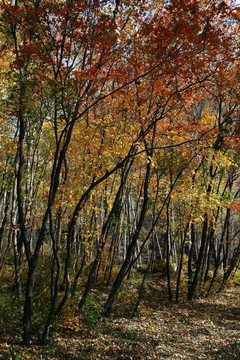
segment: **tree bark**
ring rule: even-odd
[[[205,247],[206,243],[207,232],[208,226],[208,221],[207,214],[204,215],[205,218],[203,223],[203,227],[201,239],[201,243],[197,261],[196,265],[196,269],[195,271],[193,280],[188,290],[188,299],[191,300],[193,299],[197,285],[198,281],[199,273],[201,268],[204,252]]]
[[[126,257],[116,278],[114,282],[110,293],[107,301],[105,304],[104,309],[102,315],[105,316],[110,316],[112,309],[113,304],[118,292],[120,286],[126,274],[126,271],[131,260],[132,255],[136,245],[141,229],[143,225],[147,209],[148,201],[148,189],[150,177],[151,165],[151,161],[149,161],[147,165],[146,173],[145,177],[144,186],[144,196],[139,219],[136,228],[129,245],[127,251]]]

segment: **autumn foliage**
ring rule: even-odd
[[[14,296],[23,303],[19,317],[22,321],[21,337],[25,345],[30,345],[32,335],[37,335],[43,344],[49,340],[53,324],[61,317],[69,317],[69,308],[73,307],[81,318],[89,305],[92,290],[96,283],[101,283],[108,295],[97,310],[96,317],[109,316],[122,284],[138,268],[143,279],[134,309],[137,313],[147,275],[153,272],[161,272],[167,279],[169,301],[184,296],[189,299],[219,291],[237,270],[240,261],[239,224],[239,136],[239,8],[233,1],[223,2],[212,0],[131,1],[65,0],[6,1],[0,0],[0,82],[0,135],[1,139],[0,152],[0,270],[6,283],[11,270],[14,274]],[[43,314],[40,328],[38,313]],[[76,316],[71,321],[77,328]]]

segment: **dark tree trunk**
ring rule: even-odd
[[[131,315],[131,317],[134,317],[136,315],[140,302],[142,298],[144,287],[145,282],[150,271],[152,265],[153,255],[153,251],[152,251],[150,260],[148,265],[144,273],[144,274],[141,285],[139,292],[137,301]]]
[[[188,222],[185,229],[184,233],[184,237],[182,241],[181,247],[180,260],[178,270],[177,282],[176,287],[176,292],[175,299],[177,303],[179,299],[179,297],[180,284],[182,268],[183,264],[183,260],[185,244],[187,236],[187,232],[189,227],[189,222]]]
[[[170,250],[171,252],[170,245],[170,236],[169,232],[170,228],[169,211],[170,198],[167,204],[166,214],[167,218],[166,233],[166,264],[167,276],[168,294],[169,300],[172,301],[172,296],[171,283],[170,264]]]
[[[72,291],[72,296],[74,296],[74,293],[75,295],[78,280],[82,272],[83,268],[85,264],[85,259],[86,255],[85,252],[84,252],[81,263],[79,270],[78,270],[73,282]]]
[[[33,257],[32,257],[29,262],[28,278],[27,279],[25,295],[24,311],[23,320],[23,341],[24,345],[29,346],[31,341],[31,324],[33,305],[33,299],[34,285],[36,269],[36,262]]]
[[[61,210],[60,208],[57,220],[57,230],[55,234],[52,217],[52,214],[50,214],[50,230],[52,242],[52,252],[51,279],[51,301],[50,310],[48,316],[43,333],[42,338],[42,345],[48,342],[51,324],[55,317],[55,310],[57,302],[60,276],[61,266],[59,254],[59,245],[61,234]]]
[[[197,261],[196,265],[196,269],[195,271],[193,280],[188,290],[188,299],[191,300],[193,299],[197,285],[199,276],[199,274],[204,256],[204,250],[206,245],[206,241],[208,225],[208,221],[207,214],[204,215],[205,218],[203,224],[203,228],[202,232],[201,243]]]
[[[130,164],[126,164],[125,169],[124,167],[120,185],[117,193],[111,210],[102,230],[102,242],[99,246],[97,250],[97,254],[92,266],[84,292],[81,299],[79,303],[79,312],[80,314],[82,309],[85,304],[87,296],[90,291],[95,278],[95,274],[99,263],[101,258],[101,256],[106,240],[110,227],[111,223],[113,219],[116,214],[119,216],[119,203],[121,199],[123,188],[126,182],[129,171],[133,163],[131,160]]]
[[[139,219],[136,228],[129,245],[127,251],[125,259],[117,276],[114,282],[110,293],[107,301],[105,304],[104,309],[102,315],[105,316],[110,316],[112,309],[113,304],[118,292],[120,286],[126,274],[126,272],[131,261],[132,255],[138,240],[141,229],[143,225],[147,209],[148,201],[148,189],[150,177],[151,165],[150,161],[147,166],[144,184],[144,196]]]

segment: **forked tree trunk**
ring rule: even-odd
[[[112,309],[113,304],[118,292],[120,286],[126,274],[126,272],[131,261],[132,255],[138,240],[141,229],[143,225],[147,209],[148,201],[148,189],[150,177],[151,165],[150,161],[147,166],[144,184],[144,196],[139,219],[136,228],[129,245],[127,251],[126,257],[116,278],[114,282],[110,293],[107,301],[105,304],[104,309],[102,315],[105,316],[110,316]]]
[[[119,217],[119,203],[121,199],[122,193],[131,167],[133,163],[133,161],[131,161],[129,165],[128,162],[123,170],[123,172],[120,185],[110,212],[108,217],[104,225],[103,224],[102,235],[102,242],[99,246],[97,250],[97,253],[90,272],[84,292],[78,306],[79,310],[80,314],[82,309],[85,304],[87,296],[91,289],[92,285],[94,281],[96,271],[101,258],[101,256],[106,240],[110,227],[112,221],[117,211]]]

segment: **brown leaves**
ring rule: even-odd
[[[151,309],[146,302],[145,314],[132,319],[119,317],[109,320],[105,320],[99,324],[98,332],[88,331],[82,323],[79,330],[66,330],[63,323],[62,331],[56,335],[55,339],[49,346],[41,347],[33,345],[28,350],[12,343],[11,339],[4,338],[1,344],[1,353],[5,359],[10,358],[10,348],[12,353],[22,359],[33,358],[47,358],[53,360],[67,359],[71,360],[82,358],[88,360],[98,359],[107,360],[131,359],[136,360],[159,360],[163,358],[178,359],[214,359],[231,360],[238,357],[239,349],[239,319],[237,295],[237,289],[230,289],[219,297],[214,297],[187,303],[173,304],[166,302],[162,297]],[[164,283],[160,288],[163,295]]]

